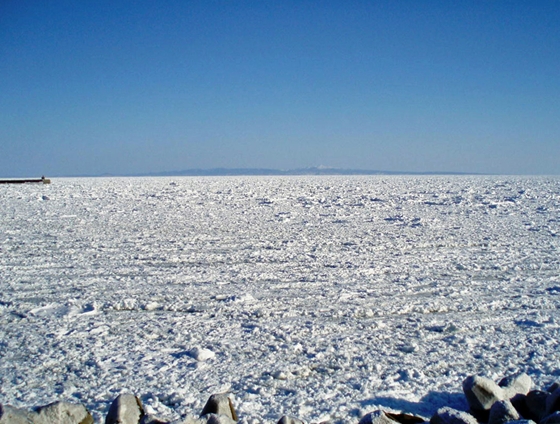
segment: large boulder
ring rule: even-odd
[[[544,391],[536,390],[532,390],[526,395],[525,399],[525,403],[526,411],[519,411],[523,417],[538,422],[546,415],[546,404],[549,393]]]
[[[31,424],[34,422],[33,417],[36,413],[31,412],[8,405],[4,405],[0,404],[0,424]]]
[[[511,398],[510,401],[520,416],[526,418],[530,418],[532,415],[527,406],[527,400],[526,402],[527,395],[519,394],[518,394]]]
[[[231,400],[227,394],[213,394],[208,400],[201,413],[201,418],[209,414],[224,415],[228,417],[234,421],[238,420],[237,414],[234,408],[233,404]]]
[[[502,400],[505,398],[504,390],[493,381],[487,378],[479,376],[468,376],[463,383],[463,390],[471,411],[475,417],[483,421],[487,419],[490,409],[495,402]]]
[[[430,420],[430,424],[479,424],[475,418],[475,417],[465,412],[461,411],[448,407],[444,407],[437,410]]]
[[[33,422],[37,424],[51,424],[55,423],[60,424],[93,424],[94,421],[92,416],[88,410],[83,405],[59,401],[36,409],[37,416]]]
[[[106,417],[105,424],[138,424],[144,415],[144,409],[139,398],[131,394],[120,394],[113,402]]]
[[[533,383],[531,377],[525,373],[521,373],[515,375],[509,376],[502,379],[498,384],[504,391],[505,399],[510,399],[519,394],[526,395],[531,389]]]
[[[519,414],[512,404],[509,400],[502,400],[494,403],[491,408],[489,414],[488,424],[505,424],[506,422],[518,420],[521,418]]]
[[[29,411],[17,408],[7,405],[0,405],[0,424],[93,424],[94,421],[92,416],[87,409],[83,405],[59,401],[48,405],[39,407],[34,411]]]

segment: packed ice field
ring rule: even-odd
[[[169,420],[200,412],[211,393],[231,393],[241,423],[276,422],[281,415],[292,415],[309,422],[357,422],[363,414],[380,408],[430,417],[441,405],[467,409],[460,386],[467,375],[477,374],[496,379],[525,371],[540,388],[560,377],[560,177],[448,176],[296,176],[288,177],[218,177],[53,179],[51,185],[0,186],[0,403],[23,407],[41,406],[56,400],[82,402],[99,422],[119,393],[130,392],[139,396],[149,412]]]

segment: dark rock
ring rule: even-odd
[[[509,400],[501,400],[503,401],[498,401],[493,404],[490,410],[488,424],[503,424],[509,421],[513,421],[521,419],[517,411]]]
[[[278,420],[277,424],[303,424],[305,423],[301,420],[297,418],[289,416],[283,416]]]
[[[468,376],[463,383],[463,390],[471,411],[476,418],[482,421],[487,421],[488,413],[493,404],[498,401],[503,400],[505,395],[503,389],[493,381],[487,378],[479,376]]]
[[[547,388],[547,390],[550,394],[559,388],[560,388],[560,383],[559,381],[557,381],[553,383]]]
[[[527,419],[519,419],[521,420],[517,420],[508,422],[508,424],[536,424],[535,421]]]
[[[359,424],[394,424],[397,422],[392,419],[383,411],[379,410],[367,414],[363,416],[359,422]]]
[[[541,420],[539,424],[560,424],[560,411],[555,411],[555,412],[545,417]]]
[[[430,420],[430,424],[478,424],[475,417],[465,412],[461,411],[448,407],[444,407],[437,410]]]
[[[385,412],[386,415],[393,420],[399,423],[404,424],[415,424],[424,423],[425,421],[423,418],[409,414],[404,413],[394,414],[396,413]]]
[[[4,405],[0,404],[0,424],[31,424],[34,422],[33,417],[37,413],[30,412],[8,405]]]
[[[522,417],[538,422],[546,415],[546,404],[549,394],[550,393],[538,390],[533,390],[528,393],[525,399],[525,403],[528,411],[527,415],[522,413]]]
[[[201,416],[202,417],[209,414],[224,415],[228,417],[234,421],[238,420],[237,414],[234,408],[233,404],[231,400],[227,394],[213,394],[208,400],[202,411]]]
[[[526,399],[527,396],[522,394],[518,394],[511,398],[510,400],[512,404],[520,416],[526,418],[530,416],[531,416],[531,412],[527,406]]]
[[[514,375],[503,378],[498,384],[504,391],[505,399],[512,399],[515,395],[520,394],[526,395],[531,389],[532,383],[532,378],[525,373]]]
[[[549,415],[556,411],[560,411],[560,388],[558,388],[555,390],[547,397],[546,402],[546,415]]]
[[[144,410],[140,400],[135,396],[131,394],[121,394],[115,399],[111,405],[104,424],[138,424],[144,415]]]

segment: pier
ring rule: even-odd
[[[35,179],[0,179],[0,184],[18,184],[35,183],[50,184],[52,180],[45,178],[43,175],[43,177]]]

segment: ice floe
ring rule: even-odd
[[[106,414],[112,401],[124,390],[135,393],[152,413],[178,418],[192,410],[200,410],[211,393],[233,392],[240,415],[245,422],[276,421],[280,415],[294,416],[306,421],[355,421],[378,406],[428,416],[443,406],[466,411],[467,403],[458,393],[465,377],[474,373],[496,381],[501,376],[525,372],[542,388],[560,376],[558,353],[560,346],[560,177],[411,177],[349,177],[272,177],[59,179],[46,186],[1,187],[0,196],[0,402],[22,407],[64,400],[83,402],[97,420]]]

